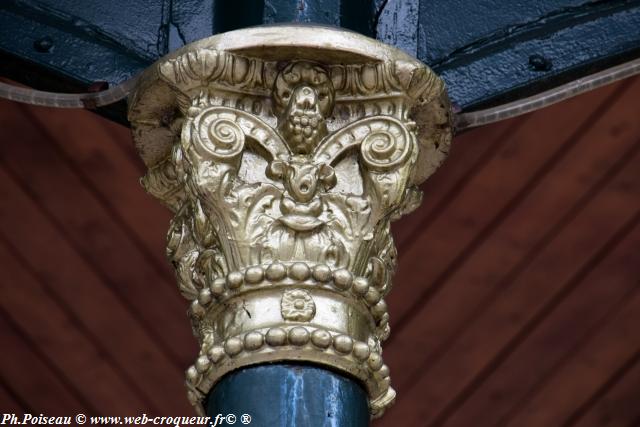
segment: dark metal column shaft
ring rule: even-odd
[[[372,0],[235,0],[233,1],[219,1],[215,2],[214,19],[214,34],[257,25],[283,23],[309,23],[331,25],[349,29],[374,38],[375,5]]]
[[[275,364],[251,367],[229,374],[210,393],[206,407],[208,415],[214,420],[219,413],[222,417],[233,413],[237,418],[236,425],[242,425],[242,415],[247,414],[252,418],[249,425],[258,426],[283,427],[301,426],[308,427],[368,427],[370,418],[366,392],[353,380],[326,369],[309,365]]]

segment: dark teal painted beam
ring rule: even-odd
[[[429,64],[446,82],[450,98],[463,110],[484,108],[526,97],[632,59],[640,57],[640,0],[618,0],[596,1],[574,0],[550,0],[535,2],[520,0],[503,3],[510,6],[492,9],[493,13],[487,15],[486,2],[471,2],[467,0],[435,0],[421,3],[417,57]],[[475,18],[465,21],[474,37],[459,31],[452,16],[445,11],[453,9],[463,10]],[[434,14],[444,18],[434,20]]]
[[[261,24],[292,22],[310,22],[344,27],[372,36],[403,49],[427,63],[445,79],[452,101],[463,111],[497,104],[524,97],[640,56],[640,0],[540,0],[535,2],[523,0],[141,0],[134,2],[123,0],[2,0],[0,4],[0,75],[46,90],[85,91],[97,81],[114,85],[142,70],[154,60],[186,43],[226,30]],[[120,105],[103,110],[124,123],[124,106]]]
[[[369,413],[366,393],[360,385],[351,379],[330,370],[309,365],[281,364],[274,364],[251,367],[229,374],[220,381],[210,394],[206,406],[207,414],[214,420],[219,413],[222,417],[233,413],[237,418],[236,425],[242,425],[242,415],[247,414],[251,417],[251,426],[285,427],[369,427]]]

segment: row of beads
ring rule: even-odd
[[[298,346],[304,346],[310,342],[319,349],[325,351],[331,348],[345,357],[351,355],[356,359],[367,364],[370,370],[386,384],[389,380],[389,368],[383,364],[381,355],[376,352],[372,352],[366,343],[354,340],[346,335],[339,335],[333,336],[325,329],[316,329],[311,332],[303,327],[297,326],[288,330],[278,327],[271,328],[265,333],[254,331],[248,333],[242,337],[233,337],[226,340],[223,345],[213,346],[206,355],[202,355],[197,359],[196,363],[187,370],[187,379],[196,386],[213,364],[219,364],[225,357],[234,358],[244,351],[251,352],[259,350],[266,346],[271,347],[279,347],[287,345]]]
[[[371,312],[377,320],[382,319],[387,310],[387,306],[378,289],[370,285],[368,279],[364,277],[353,276],[351,272],[346,269],[339,269],[332,271],[330,267],[324,264],[319,264],[311,268],[305,262],[295,262],[288,266],[281,263],[274,263],[266,267],[260,266],[253,266],[248,268],[243,272],[237,271],[229,273],[225,278],[217,278],[211,283],[209,288],[205,288],[200,291],[197,302],[200,306],[205,307],[212,302],[213,298],[218,298],[224,295],[227,290],[236,290],[244,285],[256,285],[262,283],[265,279],[272,282],[277,282],[289,278],[301,282],[312,278],[319,283],[327,283],[332,281],[334,286],[341,291],[352,291],[357,297],[362,297],[371,308]],[[199,307],[194,308],[200,311]]]

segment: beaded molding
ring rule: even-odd
[[[261,331],[255,330],[242,335],[229,338],[222,343],[214,345],[198,357],[195,363],[187,369],[186,373],[189,401],[205,414],[200,402],[215,383],[227,373],[240,367],[274,360],[274,356],[279,360],[308,360],[304,354],[322,353],[331,357],[333,363],[323,362],[321,357],[312,357],[313,361],[335,367],[337,361],[338,365],[351,366],[355,362],[358,366],[357,370],[350,369],[366,387],[371,396],[377,396],[370,402],[372,414],[376,416],[395,400],[395,391],[390,386],[390,370],[384,363],[379,349],[372,349],[369,344],[356,340],[346,334],[336,334],[326,329],[300,326],[276,327]]]
[[[324,264],[318,264],[310,268],[307,263],[299,262],[292,263],[275,263],[268,265],[251,266],[243,270],[228,273],[226,277],[214,279],[208,288],[203,288],[192,303],[190,311],[193,316],[202,318],[211,304],[222,303],[241,294],[276,286],[295,286],[301,289],[310,289],[320,287],[329,290],[348,294],[355,299],[363,302],[369,309],[376,323],[376,334],[381,341],[386,340],[390,333],[388,307],[382,296],[386,293],[383,288],[384,284],[373,285],[367,277],[355,276],[349,271],[343,268],[334,270]]]

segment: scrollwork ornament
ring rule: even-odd
[[[377,126],[381,127],[377,129],[373,126],[368,134],[362,141],[360,146],[363,160],[370,169],[378,171],[385,171],[391,169],[400,165],[407,160],[413,148],[412,137],[402,123],[395,123],[387,120]]]
[[[411,122],[405,124],[392,117],[376,116],[356,121],[334,133],[323,141],[314,154],[315,161],[322,161],[330,163],[334,162],[355,147],[359,147],[363,161],[370,169],[383,172],[398,168],[407,161],[411,153],[415,151],[414,137],[410,132],[407,125],[412,126]]]
[[[193,121],[193,132],[192,140],[200,155],[205,156],[209,156],[218,161],[228,161],[235,158],[241,154],[244,148],[245,142],[245,136],[241,128],[232,118],[226,117],[215,110],[205,110],[196,117]]]

